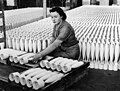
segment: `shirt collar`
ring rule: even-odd
[[[57,30],[63,25],[64,21],[63,20],[59,23],[61,24],[55,25],[55,29]]]

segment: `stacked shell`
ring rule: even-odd
[[[28,70],[27,70],[21,73],[17,72],[11,73],[9,76],[9,80],[12,81],[13,81],[18,84],[19,82],[22,86],[26,86],[25,85],[29,88],[33,88],[33,89],[37,90],[46,86],[46,84],[49,84],[57,81],[61,79],[64,75],[64,74],[54,71],[49,71],[45,69],[37,68],[33,68]]]

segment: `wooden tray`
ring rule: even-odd
[[[11,66],[23,69],[27,69],[39,67],[39,62],[42,60],[46,59],[47,56],[45,57],[40,60],[39,59],[37,64],[36,62],[35,64],[31,62],[27,63],[22,65],[18,63],[10,62],[8,58],[7,63],[7,64]],[[52,59],[48,59],[46,60],[51,60],[55,58],[50,58]]]
[[[66,73],[62,79],[58,81],[50,83],[51,84],[47,84],[42,88],[40,88],[40,89],[36,91],[63,91],[64,89],[70,86],[74,83],[80,80],[81,78],[82,80],[82,76],[83,78],[86,73],[87,75],[87,69],[88,71],[87,67],[89,66],[89,62],[85,62],[83,65],[77,68],[71,70],[70,72]],[[23,89],[23,91],[35,91],[37,90],[35,90],[31,88],[26,87],[28,86],[23,86],[19,84],[17,84],[14,82],[9,82],[10,86],[11,85],[17,86]]]

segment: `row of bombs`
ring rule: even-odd
[[[45,46],[44,45],[49,45],[49,40],[51,39],[46,39],[42,38],[40,38],[44,40],[39,41],[41,40],[31,39],[33,38],[28,38],[20,37],[22,38],[7,37],[7,42],[6,40],[7,44],[7,47],[10,48],[11,48],[24,51],[24,50],[27,51],[28,51],[29,48],[29,53],[30,51],[31,53],[33,49],[35,53],[36,52],[36,46],[36,45],[40,45],[41,46],[42,43],[43,45],[42,46],[43,48],[38,47],[40,48],[38,48],[38,52],[41,50],[39,49],[44,49]],[[82,27],[84,26],[80,27],[77,27],[75,33],[76,31],[76,37],[80,40],[84,38],[84,37],[88,37],[88,35],[91,39],[93,37],[97,38],[101,38],[103,36],[104,39],[104,36],[107,36],[105,34],[108,34],[106,33],[104,34],[104,33],[101,33],[104,32],[105,31],[102,31],[104,29],[100,30],[103,32],[100,33],[98,31],[96,35],[95,34],[98,28],[98,26],[96,28],[94,27],[96,26],[88,27],[90,26],[86,27],[88,26]],[[117,38],[116,36],[114,39],[117,41],[119,37],[119,34]],[[90,31],[88,30],[91,29],[91,30],[94,29],[95,28],[95,29],[96,30]],[[80,28],[82,30],[83,28],[83,31],[79,31]],[[30,46],[35,46],[35,47],[31,48],[32,47]],[[25,45],[26,45],[26,47],[22,47]],[[27,46],[29,45],[30,47],[28,48]],[[99,29],[101,29],[101,28],[100,26]],[[85,33],[86,28],[87,30]],[[114,35],[115,37],[116,32]],[[120,33],[116,33],[118,34]],[[109,35],[108,37],[110,37]],[[112,37],[112,34],[111,35]],[[100,36],[97,36],[98,35]]]
[[[41,10],[43,9],[37,8],[32,8],[30,9],[26,8],[24,9],[17,10],[11,11],[12,10],[8,11],[5,11],[5,17],[6,15],[5,20],[5,21],[7,28],[8,29],[12,29],[20,26],[23,25],[30,23],[37,20],[40,20],[42,16],[41,15],[40,13],[43,12]],[[25,12],[24,14],[22,13]]]
[[[88,61],[91,57],[91,60],[96,60],[94,59],[98,60],[102,60],[101,61],[105,59],[107,62],[110,58],[111,63],[114,59],[115,62],[117,62],[119,61],[120,51],[120,43],[119,42],[115,42],[111,43],[113,42],[100,41],[96,42],[97,41],[88,41],[90,40],[86,41],[85,42],[84,40],[80,42],[79,40],[80,51],[82,54],[83,59],[86,59],[86,57]]]
[[[107,47],[109,45],[106,45],[106,48],[102,46],[104,46],[104,44],[100,43],[100,49],[98,48],[94,49],[94,47],[97,45],[93,45],[95,46],[90,48],[92,49],[88,49],[91,46],[88,47],[88,45],[86,51],[85,49],[84,51],[85,48],[82,48],[81,53],[82,51],[82,57],[80,58],[84,59],[84,61],[90,62],[90,68],[102,69],[107,70],[111,70],[118,71],[116,70],[120,69],[120,65],[119,58],[116,62],[115,57],[114,51],[110,53],[111,52],[107,52],[111,50],[105,50],[109,48],[110,47]],[[28,63],[29,61],[29,56],[31,56],[35,54],[33,53],[29,53],[17,50],[11,49],[4,49],[0,50],[0,58],[3,60],[7,58],[9,58],[10,62],[18,63],[23,64]],[[66,61],[63,62],[61,61],[66,59],[58,58],[57,59],[62,59],[57,62],[53,61],[56,60],[56,59],[53,60],[49,62],[47,61],[49,60],[43,60],[40,62],[40,66],[43,67],[47,67],[45,68],[50,69],[64,72],[68,72],[68,71],[72,69],[70,68],[75,68],[74,66],[76,65],[78,66],[83,64],[84,63],[75,61],[71,62],[72,60],[67,62],[67,58]],[[73,64],[72,63],[76,63],[75,65],[71,67],[69,66]],[[86,45],[82,45],[80,46],[85,47]],[[119,51],[119,47],[117,49],[116,47],[116,51],[118,49]],[[67,64],[67,66],[64,66],[64,64]],[[86,43],[88,44],[88,42]],[[54,63],[52,62],[56,62]],[[96,50],[97,49],[99,50]],[[56,66],[57,65],[59,66]]]
[[[20,39],[21,40],[24,42],[29,40],[33,42],[34,39],[35,41],[38,40],[44,40],[50,38],[51,34],[52,28],[48,27],[50,24],[48,26],[47,22],[45,23],[43,23],[46,21],[41,22],[41,20],[40,21],[28,24],[14,29],[12,29],[8,31],[6,31],[6,41],[8,45],[7,46],[8,48],[12,46],[12,48],[14,48],[14,44],[13,47],[10,42],[13,41],[11,42],[16,42],[20,43]],[[20,47],[16,48],[17,49]]]
[[[65,73],[71,71],[72,68],[76,68],[79,67],[84,64],[84,62],[76,60],[74,60],[66,58],[61,57],[55,58],[47,56],[45,59],[40,61],[39,65],[43,68],[45,68],[53,70],[61,71]],[[10,63],[11,62],[18,63],[22,65],[30,62],[31,61],[33,60],[29,60],[29,56],[30,57],[36,54],[32,53],[28,53],[23,51],[21,51],[10,49],[2,49],[4,50],[0,50],[0,58],[3,60],[7,58],[9,58]]]
[[[53,71],[56,70],[60,72],[62,72],[66,73],[70,71],[75,68],[77,68],[83,65],[84,63],[85,62],[81,61],[65,58],[61,57],[56,57],[58,58],[55,58],[51,60],[45,60],[47,59],[40,61],[40,67],[53,70]],[[49,57],[49,59],[50,59],[50,58]]]
[[[9,34],[7,34],[11,36],[11,35],[16,35],[18,37],[19,35],[18,34],[20,34],[20,36],[22,35],[22,36],[24,36],[24,32],[26,35],[30,35],[32,37],[32,36],[36,36],[36,34],[40,33],[40,31],[37,30],[42,30],[42,32],[48,31],[46,33],[48,32],[49,30],[52,30],[51,26],[48,27],[49,29],[46,29],[45,31],[43,31],[44,30],[44,28],[47,28],[44,25],[43,28],[40,28],[40,29],[39,28],[38,29],[36,27],[32,28],[31,25],[28,24],[28,26],[25,26],[21,28],[19,27],[19,28],[13,29],[13,31],[10,30],[10,31],[8,31]],[[81,18],[80,19],[78,18],[77,20],[76,19],[74,19],[75,22],[78,22],[78,26]],[[39,23],[36,23],[32,25],[35,26],[35,24],[39,25],[38,24],[42,26],[41,23],[39,24]],[[68,19],[69,22],[71,22],[71,19]],[[72,24],[73,26],[76,26],[74,25],[74,22]],[[29,30],[29,31],[26,32],[26,30]],[[95,20],[95,19],[92,19],[92,20]],[[35,32],[32,31],[35,30]],[[87,21],[85,21],[86,23]],[[37,33],[36,31],[38,31]],[[27,28],[27,27],[29,27]],[[22,30],[24,30],[22,31]],[[103,19],[104,20],[104,19]],[[100,20],[99,20],[100,21]],[[93,21],[92,21],[93,22]],[[98,23],[98,22],[97,22]],[[47,24],[46,24],[47,25]],[[20,28],[20,29],[19,28]],[[31,29],[31,30],[30,30]],[[19,32],[18,31],[19,31]],[[20,32],[21,31],[21,32]],[[35,34],[35,35],[34,35]]]
[[[18,63],[22,65],[25,64],[30,63],[28,62],[32,62],[33,63],[31,59],[30,61],[30,56],[36,55],[33,53],[28,53],[24,52],[18,55],[14,54],[16,55],[13,54],[12,56],[10,53],[9,60],[11,62]]]
[[[79,67],[84,64],[84,62],[76,60],[74,60],[66,58],[60,57],[56,58],[52,59],[54,58],[48,56],[48,57],[43,60],[41,60],[39,64],[41,68],[47,68],[48,69],[60,71],[66,73],[70,71],[71,71],[71,69]],[[18,63],[22,65],[30,62],[31,61],[33,60],[29,60],[29,57],[34,55],[34,53],[23,53],[16,56],[17,55],[10,55],[9,59],[10,61],[11,62]]]
[[[92,42],[88,41],[89,42],[81,41],[83,42],[79,42],[80,48],[80,54],[81,52],[80,58],[82,58],[84,60],[91,61],[89,62],[94,63],[98,62],[98,64],[100,63],[104,64],[102,63],[106,64],[107,62],[107,65],[110,65],[110,68],[113,64],[116,68],[117,66],[116,71],[118,68],[118,64],[120,61],[119,62],[120,58],[120,46],[119,42],[114,43],[106,42],[96,42],[90,41]],[[98,67],[91,67],[94,68],[100,68]],[[111,68],[109,69],[114,70],[114,68]],[[100,69],[104,69],[102,66]],[[106,70],[109,68],[105,68]]]
[[[96,69],[109,70],[116,71],[120,70],[120,62],[117,63],[108,61],[95,61],[97,60],[92,61],[88,60],[83,60],[86,62],[90,62],[90,64],[89,68],[90,68],[94,69],[92,68]]]
[[[44,19],[44,21],[41,21],[44,22],[45,21],[45,23],[38,22],[38,23],[32,24],[32,26],[31,26],[31,24],[28,24],[27,26],[25,26],[20,29],[18,28],[17,30],[21,30],[22,29],[22,30],[27,30],[27,31],[30,30],[30,31],[33,31],[33,30],[44,30],[44,28],[47,28],[45,26],[43,26],[43,24],[48,25],[46,24],[47,23],[47,20],[50,21],[50,19]],[[75,19],[75,21],[78,21],[79,23],[80,19],[77,19],[77,20]],[[41,25],[41,27],[38,27],[38,24]],[[71,20],[69,17],[68,21]],[[37,25],[38,29],[35,27]],[[111,21],[113,21],[113,17]],[[90,17],[90,20],[92,17]],[[92,20],[95,20],[95,19],[92,19]],[[34,28],[31,27],[34,26]],[[106,16],[107,18],[109,18]],[[103,21],[104,19],[102,19]],[[85,21],[86,23],[87,21]],[[43,26],[43,28],[41,28]],[[104,13],[103,16],[104,16]],[[77,16],[77,14],[76,15]],[[35,24],[37,24],[35,25]],[[23,28],[25,28],[23,29]],[[88,11],[89,12],[89,11]],[[79,14],[78,14],[79,15]],[[101,19],[101,18],[100,18]],[[108,20],[109,20],[109,19]],[[117,19],[116,19],[117,20]],[[46,21],[45,21],[46,20]],[[99,20],[100,21],[100,20]],[[102,21],[101,21],[102,22]],[[110,21],[109,21],[110,22]],[[97,22],[98,23],[98,22]],[[50,26],[49,27],[50,27]],[[28,27],[28,28],[27,27]],[[40,28],[40,29],[39,28]],[[51,29],[51,28],[50,29]],[[15,30],[15,29],[14,29]],[[31,29],[31,30],[30,29]],[[13,32],[12,33],[13,33]],[[34,34],[34,33],[33,34]]]
[[[4,61],[4,60],[8,58],[12,61],[13,57],[15,58],[18,57],[19,54],[19,56],[25,54],[30,54],[28,55],[33,54],[35,53],[29,53],[22,51],[12,49],[6,48],[5,49],[1,49],[0,52],[0,59]]]
[[[104,26],[97,26],[95,27],[94,25],[89,28],[85,28],[87,29],[86,31],[84,30],[80,32],[80,35],[76,35],[80,38],[78,39],[79,41],[80,47],[82,50],[83,59],[85,59],[86,55],[88,60],[89,60],[90,55],[91,57],[91,58],[93,61],[95,56],[96,60],[101,59],[99,60],[104,60],[104,56],[106,61],[107,60],[109,59],[109,55],[110,55],[110,59],[111,61],[115,58],[116,61],[118,61],[119,56],[120,52],[119,50],[120,46],[119,42],[120,32],[118,31],[118,27],[117,25],[117,30],[114,31],[114,29],[112,30],[107,28],[110,28],[112,28],[111,27],[107,26],[106,27]],[[115,29],[115,26],[112,26],[113,29],[114,27]],[[96,28],[93,30],[91,29]],[[105,29],[109,29],[108,30],[107,30]],[[117,37],[114,36],[116,35]],[[113,36],[115,37],[110,37]],[[89,31],[90,30],[92,31]],[[112,36],[109,36],[110,35]]]
[[[99,39],[104,40],[102,39],[106,40],[115,41],[119,41],[120,35],[119,29],[120,27],[118,26],[111,26],[97,25],[90,25],[92,26],[88,25],[84,25],[76,28],[75,29],[76,36],[78,40],[86,39],[90,38],[88,39]]]
[[[25,25],[21,27],[16,28],[8,31],[6,31],[6,36],[9,37],[21,38],[22,35],[22,37],[26,37],[30,38],[28,37],[35,38],[40,39],[41,38],[46,36],[44,35],[48,36],[51,35],[52,29],[53,28],[48,27],[47,23],[45,28],[45,26],[44,25],[43,27],[41,23],[38,22],[37,24],[38,26],[35,25],[37,23],[35,22],[31,25],[32,24],[27,24],[27,26]],[[40,25],[42,26],[40,26],[38,25]]]
[[[108,15],[112,15],[109,13],[104,14],[105,11],[101,11],[101,13],[103,13],[103,16],[105,16],[105,15],[108,14]],[[76,14],[76,12],[74,12],[75,13],[75,16],[80,16],[81,15],[81,13],[78,13]],[[76,10],[68,11],[68,12],[74,13],[72,11],[76,11]],[[113,19],[109,21],[110,22],[110,21],[114,21],[114,19],[113,18],[110,18],[110,19]],[[104,19],[101,19],[101,16],[100,19],[97,21],[104,20],[105,21]],[[98,14],[98,12],[96,11],[97,12],[97,15],[99,17],[98,15],[102,15],[102,14]],[[47,20],[50,21],[50,19],[43,19],[47,21]],[[76,9],[79,10],[79,12],[81,11],[79,9],[82,9],[82,8]],[[120,16],[117,14],[117,15],[115,15],[115,17]],[[72,17],[71,14],[70,15],[71,16],[68,20],[70,20],[71,17]],[[87,10],[87,12],[92,12]],[[42,23],[46,25],[45,23],[47,23],[46,21],[45,23]],[[24,27],[24,29],[29,30]],[[38,29],[38,30],[43,30],[43,29]],[[106,16],[106,18],[109,18],[109,17]],[[39,25],[41,25],[42,26],[41,22]],[[93,12],[95,17],[95,13]],[[89,14],[85,14],[89,16]],[[38,24],[36,23],[37,26],[38,27]],[[114,12],[113,12],[113,15],[114,15]],[[114,17],[114,16],[111,16],[111,17]],[[115,18],[116,20],[119,20]],[[92,19],[92,20],[95,20],[95,19]],[[35,24],[32,25],[35,26]],[[43,20],[42,22],[44,22]],[[102,23],[103,21],[101,21]],[[29,29],[31,29],[31,27]],[[92,17],[89,17],[92,18]],[[69,13],[68,14],[69,15]],[[30,26],[32,26],[30,25]],[[34,28],[36,28],[34,27]],[[106,11],[107,12],[107,11]],[[115,14],[116,14],[116,13]],[[73,16],[74,17],[74,16]],[[108,19],[109,20],[109,19]],[[85,21],[86,22],[86,21]],[[28,26],[27,26],[28,27]],[[34,30],[34,29],[33,29]]]
[[[13,35],[13,37],[17,37],[18,38],[18,36],[23,36],[24,37],[25,34],[27,34],[28,36],[32,37],[32,36],[35,37],[39,35],[41,36],[41,34],[43,34],[43,32],[42,33],[39,33],[39,32],[32,32],[30,31],[30,32],[25,32],[25,31],[24,32],[21,30],[21,32],[20,32],[20,29],[18,29],[19,30],[19,32],[14,29],[14,31],[16,31],[15,33],[13,31],[7,32],[10,33],[8,34],[9,35],[8,38],[9,38],[9,36],[12,36]],[[95,28],[96,26],[92,26],[93,28],[91,30],[94,30],[95,31],[94,29],[96,29],[97,32],[97,29],[101,29],[102,32],[101,32],[102,35],[104,33],[104,36],[102,37],[106,36],[110,38],[110,37],[116,37],[120,35],[115,36],[116,34],[113,35],[112,33],[115,31],[110,31],[111,33],[109,33],[110,35],[106,35],[107,34],[107,32],[103,32],[107,30],[110,30],[111,27],[114,28],[114,27],[111,26],[109,27],[110,26],[100,27],[99,28],[97,27],[97,28]],[[83,32],[87,29],[88,31],[90,28],[89,29],[90,25],[88,26],[87,25],[86,26],[84,24],[82,25],[80,24],[81,26],[87,27],[82,29],[79,27],[78,29],[76,28],[75,31],[77,31],[80,32],[80,30],[83,30]],[[76,19],[73,20],[76,22],[75,25],[74,25],[74,22],[71,22],[72,25],[76,27],[78,27],[80,21],[79,21],[80,19],[77,20]],[[46,32],[45,32],[45,35],[47,35],[48,36],[48,34],[47,33],[50,29],[47,29],[45,30]],[[80,37],[81,33],[78,33],[76,32],[76,35],[79,35]],[[24,28],[27,30],[26,27],[29,27],[29,26],[24,26]],[[39,29],[36,29],[36,28],[35,29],[32,29],[38,31]],[[95,36],[94,34],[91,34],[91,37],[93,35]],[[44,29],[41,28],[40,30],[44,30]],[[40,38],[36,38],[36,39],[40,39]],[[78,25],[76,26],[76,24]],[[44,26],[44,28],[46,27]],[[51,35],[51,32],[50,32]],[[119,33],[116,33],[119,34]],[[116,39],[116,38],[113,38]],[[22,28],[24,30],[23,28]],[[111,29],[111,30],[113,30]],[[93,33],[92,31],[91,31]],[[24,34],[24,33],[26,33]],[[36,34],[38,34],[36,35]],[[69,19],[68,19],[69,20]],[[86,22],[86,21],[85,21]],[[78,24],[77,23],[78,23]],[[31,27],[30,27],[31,28]],[[105,27],[106,27],[106,28]],[[118,28],[118,27],[117,28]],[[88,28],[88,29],[87,29]],[[105,29],[104,28],[105,28]],[[107,29],[108,28],[108,29]],[[118,29],[117,29],[118,30]],[[82,31],[81,32],[82,32]],[[109,32],[109,31],[108,31]],[[119,32],[119,31],[118,32]],[[87,33],[87,32],[86,32]],[[87,35],[86,35],[87,36]],[[111,36],[110,36],[111,35]],[[101,37],[101,36],[100,36]]]
[[[16,32],[17,33],[13,34],[17,36],[19,33],[16,31]],[[35,33],[31,33],[34,35],[34,34],[37,35]],[[77,33],[78,35],[80,34],[78,33]],[[79,21],[78,22],[79,24]],[[25,28],[25,27],[24,26],[24,28]],[[33,28],[33,30],[34,30],[34,29]],[[79,29],[78,28],[78,30],[79,30]],[[46,29],[46,31],[47,31],[47,30]],[[12,33],[13,33],[13,32],[12,31]],[[37,33],[37,32],[36,31],[36,33]],[[29,34],[28,33],[28,35],[29,35]],[[8,37],[8,39],[9,39],[9,38]]]
[[[83,9],[81,8],[80,8],[76,10],[72,10],[71,12],[67,12],[68,14],[68,16],[72,17],[77,16],[75,17],[79,17],[80,21],[82,16],[82,20],[83,18],[86,19],[91,19],[89,20],[92,24],[92,22],[98,23],[109,24],[119,24],[119,13],[120,11],[115,10],[113,10],[117,12],[109,12],[104,10],[104,9],[98,12],[98,10],[93,10],[93,12],[91,7],[90,9],[92,10],[85,10],[87,9],[89,8],[84,9],[84,10],[85,11],[81,12]],[[76,11],[74,13],[74,15],[72,11]],[[100,7],[99,9],[101,9]],[[84,23],[84,20],[83,21]]]
[[[8,37],[10,38],[7,38],[6,44],[7,42],[7,48],[11,48],[16,50],[20,50],[23,51],[36,53],[42,51],[40,50],[44,50],[51,42],[51,38],[48,38],[40,40],[36,40],[29,38],[24,38],[26,39],[22,38],[18,39],[20,38],[12,38]]]
[[[26,38],[23,33],[25,32],[22,33],[20,33],[24,35],[22,37],[19,37],[20,31],[18,32],[16,31],[14,36],[8,34],[6,42],[7,44],[7,48],[12,48],[13,49],[25,51],[34,52],[34,53],[37,52],[41,51],[43,49],[47,47],[45,46],[48,46],[51,39],[50,37],[51,33],[50,35],[46,33],[45,32],[45,36],[44,34],[40,34],[40,37],[39,38],[35,37],[39,35],[39,34],[36,35],[37,32],[32,32],[32,33],[34,36],[34,38],[32,38],[32,36],[27,37],[26,35]],[[36,47],[37,44],[37,49]],[[35,33],[35,35],[33,34]],[[29,36],[29,33],[28,34]],[[34,48],[31,48],[32,47]]]
[[[74,9],[74,14],[76,10],[80,12],[79,9],[84,10],[82,11],[86,11],[82,13],[84,14],[85,13],[87,13],[87,15],[94,14],[92,15],[98,14],[96,15],[107,14],[111,14],[120,12],[119,7],[117,6],[111,6],[113,7],[105,6],[94,6],[88,5],[80,7]],[[71,11],[71,13],[72,13],[72,12]],[[95,13],[96,12],[98,13]]]
[[[29,88],[33,88],[31,89],[37,90],[46,86],[46,84],[50,84],[56,82],[65,76],[64,74],[56,71],[52,71],[44,69],[38,68],[33,68],[29,69],[25,71],[20,73],[18,72],[16,72],[9,74],[9,80],[18,84],[22,85],[23,86],[27,86]]]
[[[16,36],[15,35],[18,37],[21,36],[25,37],[23,36],[30,36],[28,35],[33,36],[34,36],[41,33],[48,33],[52,31],[53,27],[53,26],[52,22],[50,18],[46,18],[38,21],[35,21],[35,22],[24,25],[20,27],[15,28],[8,31],[6,31],[7,36],[14,36],[12,35]]]
[[[76,35],[80,35],[78,36],[81,37],[81,33],[78,33],[76,32]],[[20,32],[19,33],[16,31],[17,32],[13,35],[18,35]],[[36,35],[37,32],[35,32],[31,34],[35,35],[34,34]],[[76,30],[77,31],[81,28],[79,28]],[[91,36],[93,35],[96,36],[94,34],[91,34]],[[79,21],[77,21],[78,23],[79,26]],[[16,48],[16,49],[20,49],[18,48],[20,47]],[[14,38],[13,41],[15,41]],[[13,48],[15,48],[14,45]],[[9,36],[8,39],[9,41]],[[39,30],[38,28],[37,30]],[[84,28],[83,30],[85,30]],[[88,28],[87,30],[89,30]],[[45,31],[47,31],[46,29]],[[17,39],[16,37],[15,39]],[[68,20],[69,20],[69,19],[68,18]],[[75,21],[76,21],[76,20],[75,19]],[[27,27],[28,27],[28,26],[27,25]],[[95,27],[95,26],[94,25],[94,27]],[[25,28],[25,27],[24,26],[24,28]],[[31,28],[31,27],[30,26],[30,28]],[[97,29],[97,28],[96,27],[96,29]],[[100,28],[99,27],[99,29],[100,29]],[[18,28],[18,30],[19,30],[19,29]],[[33,30],[34,30],[34,29],[33,28]],[[87,33],[87,32],[86,31],[86,33]],[[29,36],[29,33],[28,34]],[[102,34],[102,33],[101,32],[101,34]],[[119,34],[119,33],[118,32],[118,34]],[[85,35],[85,34],[84,33],[84,35]],[[87,35],[86,34],[86,36],[87,36]],[[31,36],[30,35],[30,37],[31,37]],[[18,39],[19,39],[19,38],[18,37]],[[116,38],[115,37],[115,39],[116,39]]]
[[[119,41],[120,37],[120,30],[119,32],[120,27],[118,26],[107,25],[109,26],[105,25],[86,25],[79,27],[75,28],[76,30],[75,31],[77,39],[80,40],[86,39],[93,40],[95,39],[100,40],[106,40],[111,42],[115,42],[114,41],[116,42]]]
[[[33,60],[29,60],[29,57],[35,55],[35,53],[28,53],[24,51],[15,50],[13,49],[7,49],[9,48],[0,50],[0,59],[3,61],[8,58],[9,58],[9,61],[14,63],[18,63],[22,65],[28,63],[28,62]]]
[[[109,24],[110,25],[111,24],[116,25],[120,24],[119,19],[119,17],[120,19],[119,14],[115,15],[105,15],[99,16],[89,17],[89,15],[86,19],[86,17],[82,17],[82,18],[78,16],[75,17],[77,18],[73,20],[77,21],[82,21],[84,23],[97,24],[105,24],[103,25]],[[68,19],[69,23],[71,20],[72,19]],[[80,20],[77,20],[78,19]]]
[[[5,46],[4,42],[1,42],[0,45],[0,51],[2,48],[3,50]]]

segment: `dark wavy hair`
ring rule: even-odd
[[[51,13],[52,12],[57,12],[62,18],[62,20],[66,20],[67,17],[65,13],[60,7],[56,6],[52,8],[48,11]]]

